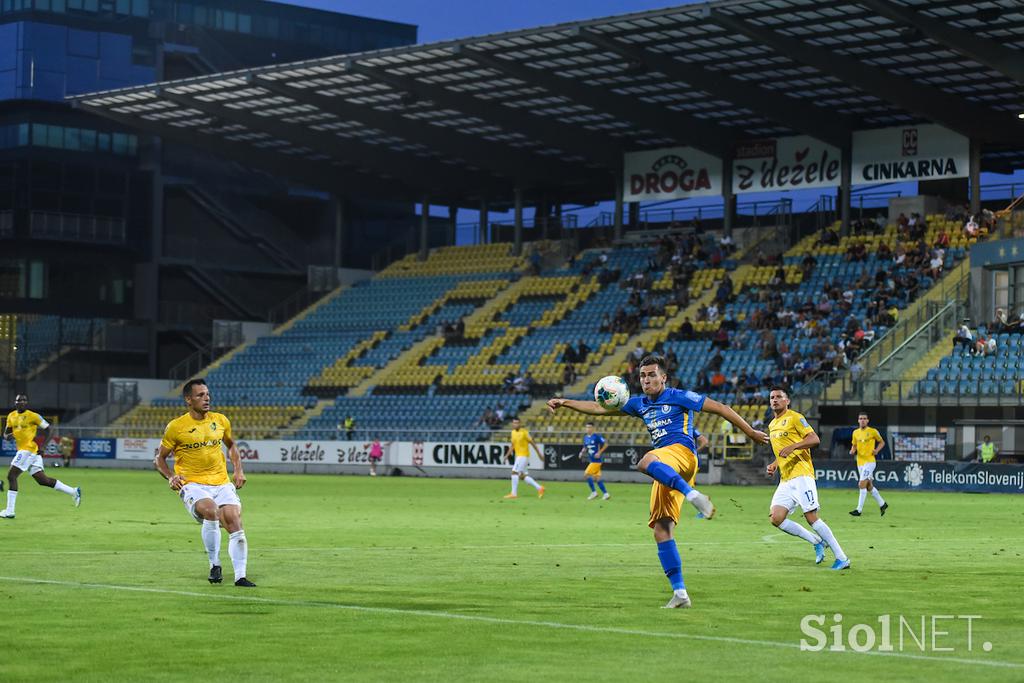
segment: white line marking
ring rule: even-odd
[[[661,632],[534,620],[522,620],[436,611],[375,607],[326,602],[266,598],[255,596],[232,595],[110,584],[90,583],[18,577],[0,576],[0,581],[30,584],[63,586],[67,587],[183,596],[207,599],[293,607],[323,608],[356,612],[467,621],[502,625],[527,626],[586,632],[661,638],[693,640],[799,650],[799,644],[793,643],[722,636],[701,635],[673,632]],[[1024,669],[1024,663],[1005,661],[919,655],[897,652],[870,651],[861,653],[846,649],[838,654],[880,656],[934,662],[1016,669]]]
[[[414,549],[418,551],[485,550],[552,548],[575,549],[602,548],[653,548],[652,542],[632,543],[563,543],[559,544],[529,543],[466,545],[340,546],[296,547],[280,547],[266,546],[252,547],[253,551],[261,553],[282,552],[375,552],[408,551]],[[82,555],[118,555],[165,554],[169,552],[167,548],[159,549],[136,549],[132,550],[116,549],[52,551],[54,550],[4,550],[4,556],[59,555],[77,556]],[[681,548],[727,545],[748,545],[775,544],[785,535],[781,532],[764,535],[760,540],[710,541],[690,541],[685,538],[676,539]],[[929,544],[969,543],[986,544],[997,542],[1005,543],[1005,539],[985,537],[977,537],[968,539],[900,539],[899,544],[904,545],[916,543]],[[855,547],[873,543],[869,538],[858,542],[847,541],[845,545]],[[182,549],[174,552],[191,553],[205,551],[199,550]]]

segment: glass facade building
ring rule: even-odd
[[[323,265],[333,250],[322,247],[333,238],[331,197],[290,186],[286,181],[198,151],[171,144],[70,107],[64,100],[68,96],[236,69],[415,43],[415,26],[255,0],[0,0],[0,316],[70,316],[151,322],[151,374],[161,375],[179,359],[208,342],[210,318],[265,319],[273,305],[304,288],[308,265]],[[352,209],[352,216],[393,223],[411,214],[411,207],[369,205]],[[252,248],[254,232],[269,244],[283,245],[277,254]]]

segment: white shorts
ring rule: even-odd
[[[798,505],[806,513],[816,510],[819,506],[815,480],[808,476],[800,476],[780,482],[772,498],[771,507],[779,506],[784,507],[791,513]]]
[[[202,523],[202,517],[196,514],[195,507],[197,502],[203,499],[212,499],[218,508],[228,505],[235,505],[241,507],[241,502],[237,494],[235,486],[231,483],[220,485],[207,485],[195,483],[188,483],[180,489],[179,494],[188,512],[198,523]]]
[[[33,475],[44,470],[43,458],[39,454],[26,450],[18,450],[10,465],[24,471],[29,471],[30,475]]]
[[[876,462],[871,462],[860,466],[858,466],[859,479],[860,481],[869,480],[873,480],[873,473],[876,466]]]
[[[529,456],[515,456],[514,463],[512,469],[513,473],[527,476],[528,472]]]

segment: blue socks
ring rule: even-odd
[[[586,481],[588,482],[589,487],[592,492],[596,492],[595,490],[594,479],[591,477],[587,477]],[[603,490],[603,485],[602,488]]]
[[[603,480],[598,480],[597,484],[600,489],[602,493],[607,493],[607,492],[606,488],[603,482]]]
[[[646,474],[665,486],[679,491],[685,495],[694,489],[670,466],[660,462],[656,461],[647,466]]]
[[[666,576],[670,582],[673,591],[678,590],[685,589],[681,566],[681,560],[676,543],[674,539],[670,539],[665,541],[657,543],[658,552],[658,556]]]

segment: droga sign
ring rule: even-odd
[[[677,147],[624,154],[624,202],[670,199],[703,196],[720,196],[722,192],[722,160],[690,147]]]
[[[852,140],[852,183],[857,184],[867,184],[897,181],[967,177],[969,168],[969,141],[966,137],[936,124],[922,124],[853,132]]]

